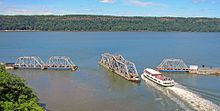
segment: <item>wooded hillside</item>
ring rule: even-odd
[[[72,15],[56,16],[52,15],[40,16],[2,16],[4,15],[0,16],[0,30],[27,30],[50,31],[160,31],[158,32],[166,31],[197,32],[220,32],[220,19],[218,18],[192,18],[170,17],[130,17],[110,16],[106,16],[84,15]]]

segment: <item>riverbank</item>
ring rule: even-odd
[[[40,30],[0,30],[0,32],[40,32]]]
[[[210,31],[205,32],[204,30],[204,32],[196,31],[151,31],[143,30],[133,31],[135,30],[127,31],[79,31],[75,30],[77,31],[71,31],[65,30],[61,31],[59,30],[55,31],[57,30],[52,31],[44,30],[0,30],[0,32],[132,32],[130,33],[135,32],[148,32],[163,33],[169,33],[173,32],[176,33],[174,32],[179,33],[177,32],[182,33],[206,33]],[[209,32],[212,33],[220,33],[220,31],[216,32]]]

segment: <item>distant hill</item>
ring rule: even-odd
[[[169,31],[192,32],[220,32],[220,18],[193,18],[171,17],[134,17],[114,16],[107,16],[85,15],[66,15],[62,16],[48,15],[42,16],[44,15],[34,16],[23,16],[19,15],[13,16],[7,16],[1,15],[0,18],[0,30],[24,30],[47,31],[150,31],[165,32]]]

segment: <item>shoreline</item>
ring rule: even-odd
[[[130,31],[64,31],[66,30],[58,31],[54,31],[40,30],[0,30],[0,32],[152,32],[163,33],[168,32],[166,33],[170,32],[185,33],[220,33],[220,32],[203,32],[189,31],[149,31],[145,30],[147,31],[143,30],[135,31],[136,30]]]

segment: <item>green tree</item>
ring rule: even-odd
[[[0,110],[11,111],[44,111],[44,109],[39,105],[38,98],[36,94],[31,87],[30,87],[26,84],[25,80],[21,78],[14,75],[10,74],[6,72],[4,66],[1,66],[0,64]]]

